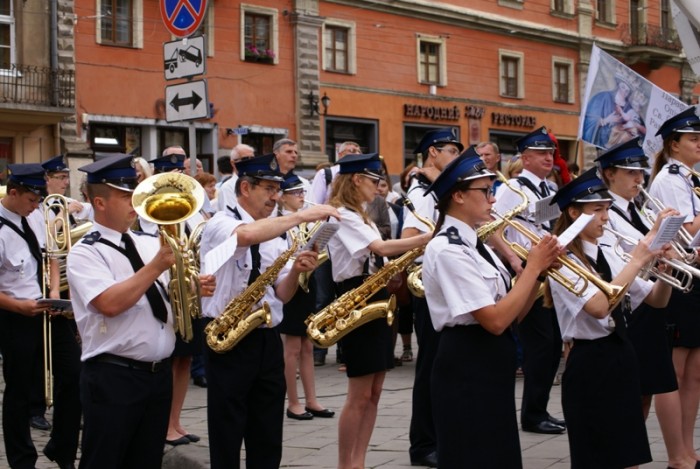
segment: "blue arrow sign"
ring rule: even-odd
[[[160,0],[160,9],[163,20],[167,29],[174,35],[178,37],[187,37],[197,30],[203,21],[206,11],[207,0]]]

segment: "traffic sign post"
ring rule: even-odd
[[[172,34],[181,38],[189,36],[197,30],[203,21],[206,11],[207,0],[160,0],[160,6],[161,16],[167,29]]]
[[[209,117],[209,105],[206,80],[198,80],[180,84],[166,86],[166,120],[169,122],[174,122],[186,120],[190,120]]]
[[[201,35],[183,40],[178,40],[165,43],[163,48],[165,80],[170,80],[190,77],[206,73],[206,50],[205,46],[206,42],[205,36]]]

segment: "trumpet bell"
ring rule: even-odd
[[[202,186],[193,178],[187,175],[179,173],[162,173],[147,178],[138,185],[132,196],[132,203],[136,212],[143,218],[153,223],[164,225],[178,224],[186,220],[201,209],[204,203],[205,192]]]

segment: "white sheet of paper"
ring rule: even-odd
[[[571,225],[562,233],[558,237],[559,244],[563,246],[567,246],[573,239],[577,237],[579,233],[583,230],[594,217],[594,215],[582,213],[576,221]]]
[[[202,261],[201,272],[204,275],[214,275],[233,255],[237,247],[237,237],[234,232],[233,235],[225,241],[207,253]]]
[[[656,234],[649,247],[650,250],[656,250],[661,248],[665,244],[673,240],[682,226],[686,216],[680,215],[678,216],[670,216],[663,219]]]
[[[554,219],[558,218],[561,212],[557,204],[550,205],[551,199],[552,201],[553,195],[539,200],[535,204],[534,218],[535,217],[534,223],[537,225],[547,222]]]
[[[311,238],[301,249],[302,251],[307,250],[312,250],[315,243],[318,248],[318,252],[322,252],[326,247],[329,240],[338,230],[340,226],[338,223],[334,223],[324,222],[320,228],[316,230]]]
[[[693,238],[689,246],[687,247],[695,248],[700,247],[700,229]]]

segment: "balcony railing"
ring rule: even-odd
[[[12,64],[0,65],[0,103],[24,104],[28,105],[67,108],[74,108],[75,86],[74,70],[52,70],[46,67]]]
[[[667,50],[680,51],[682,47],[676,31],[662,28],[655,25],[639,25],[634,28],[629,24],[620,24],[621,40],[626,46],[647,46],[659,48]]]

